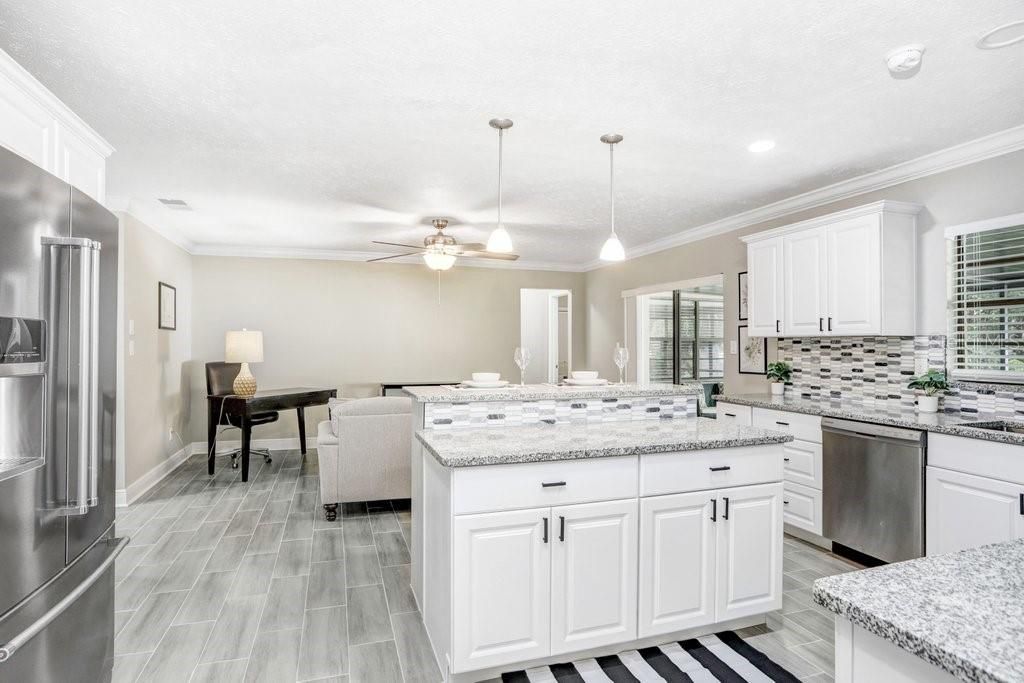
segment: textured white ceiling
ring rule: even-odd
[[[103,3],[60,0],[0,0],[0,45],[117,147],[109,163],[108,190],[113,200],[144,207],[192,244],[371,251],[370,240],[420,241],[432,216],[450,216],[462,223],[451,230],[461,241],[484,241],[496,217],[496,135],[486,120],[501,115],[516,121],[506,138],[506,218],[522,259],[576,265],[593,260],[607,232],[607,149],[598,136],[612,130],[626,136],[616,153],[619,233],[627,249],[701,224],[1024,123],[1024,45],[987,53],[972,46],[979,32],[1024,15],[1020,0],[823,0],[811,3],[770,0],[656,0],[633,4],[607,0],[525,0],[520,2],[351,0],[111,0]],[[882,62],[887,50],[914,41],[928,46],[922,71],[911,80],[893,80]],[[195,208],[191,213],[160,209],[156,197],[184,198]],[[760,137],[778,141],[774,152],[753,156],[745,147]]]

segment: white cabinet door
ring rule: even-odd
[[[822,536],[822,490],[787,481],[784,485],[783,510],[784,523]]]
[[[926,478],[926,516],[927,522],[926,555],[936,555],[1024,537],[1024,486],[928,466]]]
[[[551,509],[552,528],[551,533],[551,654],[554,655],[636,639],[637,555],[637,499],[624,500],[556,507]]]
[[[453,523],[453,668],[456,672],[488,667],[547,656],[550,651],[550,573],[551,535],[544,537],[545,521],[549,518],[550,508],[456,516]]]
[[[827,227],[827,271],[828,315],[826,331],[836,334],[871,334],[881,332],[881,301],[880,216],[876,214],[846,220]]]
[[[644,637],[682,630],[715,622],[716,550],[716,524],[712,519],[712,504],[716,491],[701,492],[642,498],[640,502],[640,535],[639,637]]]
[[[0,73],[0,145],[9,149],[48,171],[53,172],[53,141],[55,125],[54,116],[28,96],[12,81]]]
[[[748,270],[748,301],[749,335],[777,337],[781,335],[783,316],[783,251],[781,238],[775,238],[749,244],[747,248]]]
[[[826,234],[824,227],[783,236],[784,308],[783,332],[787,335],[818,336],[825,333],[825,327],[828,279],[827,275]]]
[[[721,621],[769,612],[780,608],[782,600],[782,540],[783,534],[782,503],[782,483],[722,489],[718,491],[717,568],[718,578],[716,620]]]
[[[786,482],[792,482],[820,490],[823,484],[822,467],[822,444],[807,441],[795,440],[783,445],[784,457],[784,474]]]

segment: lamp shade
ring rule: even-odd
[[[238,330],[225,332],[225,358],[226,362],[250,363],[263,362],[263,337],[261,331]]]

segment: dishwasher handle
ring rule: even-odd
[[[821,427],[823,432],[884,442],[897,443],[904,445],[911,444],[923,445],[925,432],[918,430],[830,418],[822,418]]]

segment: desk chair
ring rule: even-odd
[[[233,383],[241,368],[241,363],[215,362],[208,362],[205,366],[206,382],[208,396],[227,396],[233,394]],[[242,425],[237,419],[224,413],[219,404],[216,408],[218,416],[216,427],[227,426],[241,429]],[[279,412],[258,413],[252,417],[251,422],[252,427],[276,422],[279,418]],[[262,455],[266,463],[272,463],[271,452],[267,449],[250,449],[250,452]],[[232,463],[231,467],[236,470],[239,466],[238,459],[241,454],[241,449],[235,449],[231,454]]]

